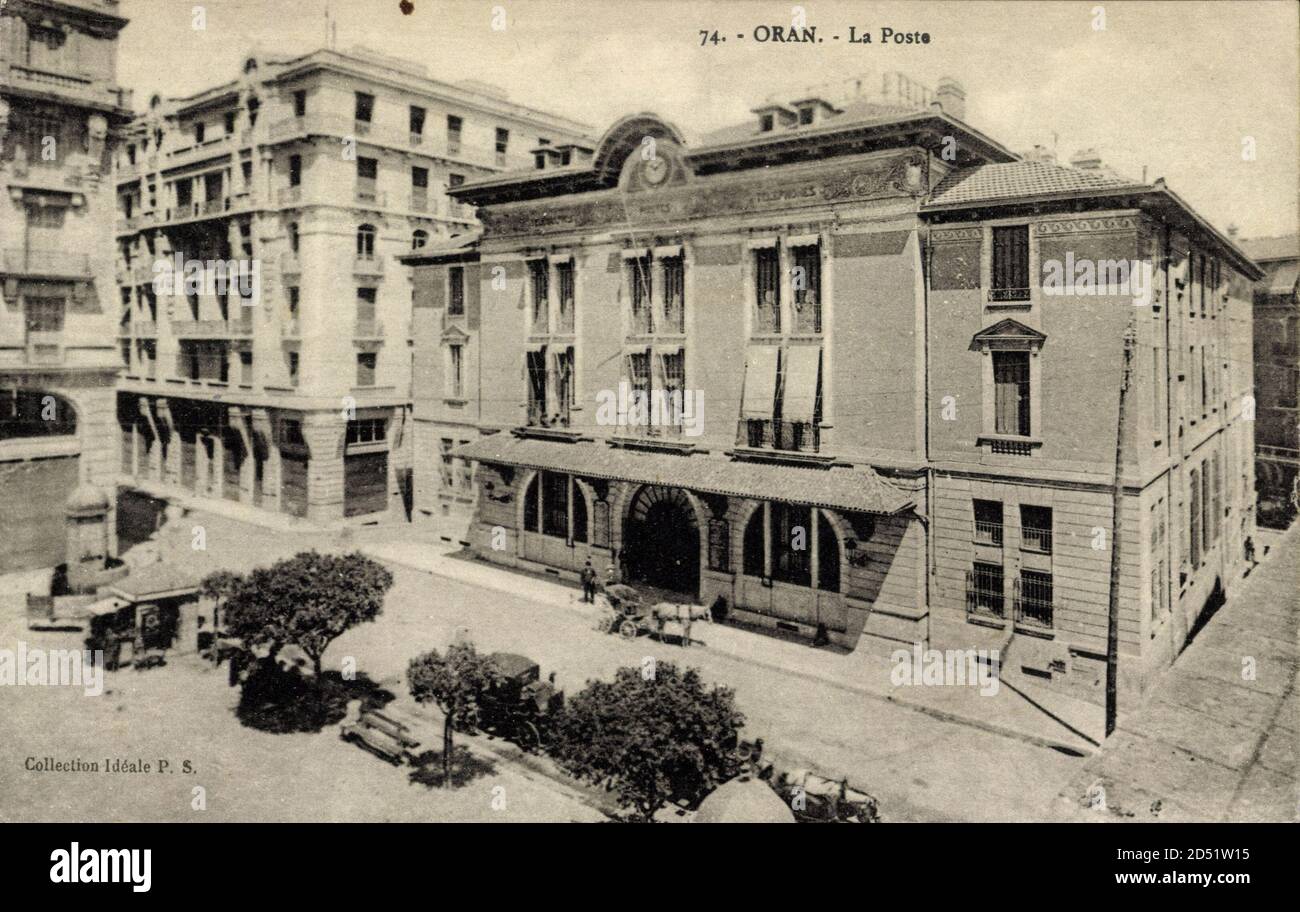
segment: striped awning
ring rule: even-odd
[[[479,462],[568,473],[587,477],[684,488],[695,492],[784,502],[832,509],[889,515],[904,512],[915,504],[909,493],[890,483],[866,466],[804,466],[736,459],[714,454],[682,454],[613,446],[603,441],[544,439],[500,432],[455,449],[454,455]]]

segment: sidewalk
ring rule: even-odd
[[[850,653],[820,648],[724,624],[697,623],[691,637],[704,648],[755,665],[826,684],[870,698],[886,701],[949,722],[954,722],[1040,746],[1078,754],[1089,754],[1097,749],[1096,734],[1101,729],[1101,707],[1046,692],[1018,676],[1006,675],[996,695],[982,696],[978,686],[895,687],[889,679],[893,665],[890,655],[897,646],[880,645]],[[361,543],[361,550],[377,560],[391,562],[487,590],[505,592],[550,606],[580,613],[594,621],[599,609],[582,601],[579,589],[562,583],[451,554],[450,546],[403,542]],[[1051,707],[1050,713],[1038,707]]]
[[[1274,542],[1266,561],[1255,568],[1231,599],[1215,614],[1153,690],[1145,705],[1130,717],[1121,719],[1118,729],[1061,794],[1054,809],[1059,819],[1074,821],[1125,820],[1226,821],[1230,822],[1293,821],[1300,819],[1300,699],[1296,689],[1300,659],[1300,523]],[[1104,807],[1088,808],[1090,794],[1104,797]]]

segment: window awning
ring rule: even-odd
[[[679,487],[696,492],[783,502],[846,511],[888,515],[904,512],[915,504],[910,493],[886,481],[868,467],[809,467],[734,459],[712,454],[678,454],[614,447],[598,440],[558,441],[498,432],[456,449],[453,455],[479,462],[575,474],[586,477]]]
[[[821,346],[799,345],[788,348],[786,354],[782,408],[782,416],[785,421],[808,423],[814,419],[819,377]]]
[[[741,417],[748,419],[772,419],[775,399],[779,350],[777,346],[750,346],[747,352]]]

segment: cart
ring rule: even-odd
[[[880,822],[877,800],[873,796],[848,786],[847,780],[831,780],[806,770],[795,770],[788,773],[781,773],[774,787],[791,808],[800,822],[871,823]]]
[[[511,741],[527,752],[539,751],[549,740],[553,724],[563,706],[564,692],[555,687],[553,674],[545,681],[541,680],[539,664],[527,657],[511,653],[492,653],[487,659],[493,667],[493,681],[465,722],[465,727],[479,730]]]
[[[603,595],[607,606],[597,623],[597,629],[609,633],[618,633],[622,638],[632,640],[644,632],[663,640],[666,635],[677,637],[682,646],[690,645],[692,624],[696,621],[710,619],[709,610],[702,606],[681,603],[661,602],[648,606],[638,591],[626,585],[614,584],[605,588]]]

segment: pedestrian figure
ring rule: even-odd
[[[597,575],[591,563],[590,559],[587,559],[581,574],[581,580],[583,591],[583,600],[587,603],[594,603],[594,599],[596,588]]]
[[[1248,536],[1245,540],[1244,547],[1246,560],[1252,567],[1256,565],[1255,552],[1255,545],[1252,537]]]

